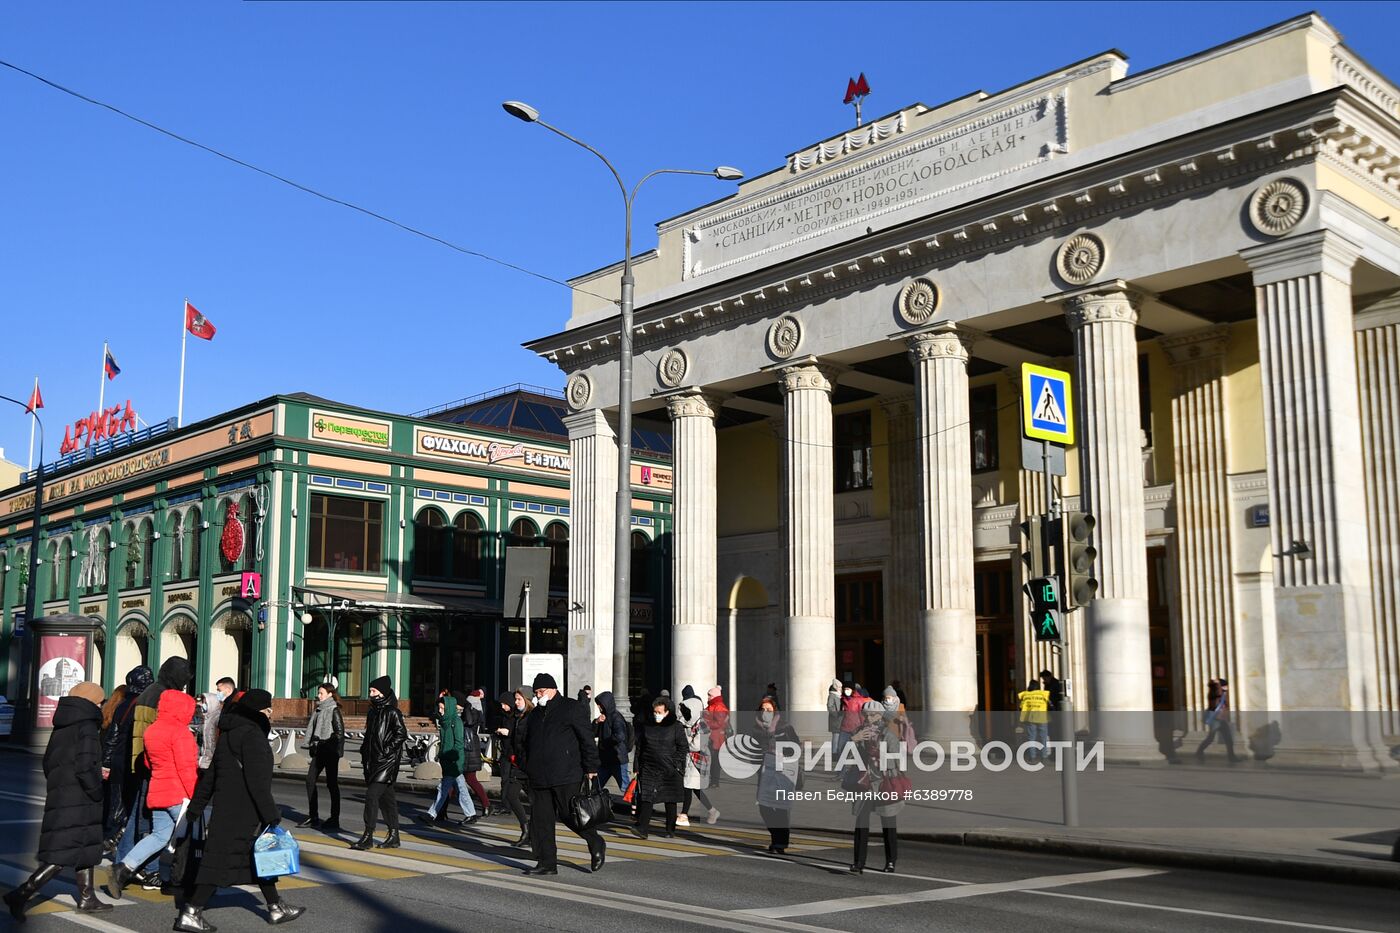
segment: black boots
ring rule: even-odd
[[[862,874],[865,866],[869,837],[869,828],[856,828],[854,832],[853,861],[849,871],[855,874]]]
[[[381,849],[389,849],[401,847],[400,835],[398,829],[392,829],[385,840],[374,847]]]
[[[530,831],[528,822],[521,824],[521,835],[512,845],[517,848],[522,847],[528,844]]]
[[[268,923],[274,925],[290,922],[303,914],[307,908],[287,905],[283,902],[279,901],[268,905]]]
[[[895,869],[897,856],[897,829],[893,827],[883,827],[883,836],[886,860],[884,869],[885,873],[893,873]]]
[[[17,922],[25,922],[25,906],[45,884],[58,874],[61,869],[58,865],[42,865],[22,884],[4,896],[4,900],[9,909],[12,916]]]
[[[78,891],[76,899],[77,910],[87,912],[98,912],[112,909],[112,905],[101,901],[95,894],[94,868],[79,869],[76,874]]]
[[[123,890],[132,880],[135,875],[136,871],[127,867],[122,861],[116,861],[111,871],[108,887],[109,892],[114,899],[120,900],[123,894]]]
[[[367,829],[360,839],[351,844],[349,848],[355,850],[364,851],[374,847],[374,839],[372,830]]]
[[[205,920],[203,916],[203,909],[187,904],[182,907],[172,928],[177,933],[216,933],[216,927]]]

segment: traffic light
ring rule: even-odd
[[[1028,577],[1032,578],[1043,577],[1047,571],[1045,558],[1043,517],[1036,514],[1020,524],[1023,547],[1021,558],[1026,567]]]
[[[1097,522],[1091,514],[1080,511],[1066,513],[1063,524],[1065,536],[1063,578],[1065,582],[1064,607],[1067,611],[1085,606],[1095,598],[1099,583],[1094,574],[1094,564],[1098,552],[1090,543],[1091,534]]]
[[[1059,641],[1061,637],[1060,632],[1060,605],[1058,581],[1052,577],[1039,577],[1029,581],[1025,588],[1031,603],[1031,624],[1036,641]]]

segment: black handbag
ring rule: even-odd
[[[571,810],[577,830],[596,829],[610,822],[612,818],[612,802],[609,793],[603,789],[596,788],[591,780],[585,777],[576,796],[571,801]]]
[[[193,815],[188,819],[184,835],[176,842],[171,860],[171,878],[174,885],[188,890],[194,886],[200,861],[202,860],[207,829],[202,814]]]

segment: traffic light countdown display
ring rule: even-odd
[[[1060,605],[1058,581],[1052,577],[1041,577],[1030,580],[1027,585],[1031,599],[1031,621],[1036,641],[1059,641],[1061,636],[1060,631]]]

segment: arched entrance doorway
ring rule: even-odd
[[[174,657],[184,657],[190,662],[191,670],[196,670],[197,660],[198,624],[192,616],[181,613],[170,617],[163,624],[160,635],[160,656],[162,663],[167,659]]]
[[[137,618],[131,618],[121,624],[116,634],[114,650],[114,683],[123,682],[127,672],[136,667],[144,665],[149,666],[149,649],[150,635],[145,621]]]
[[[785,674],[785,663],[780,636],[768,626],[762,624],[769,616],[769,596],[763,584],[753,577],[742,575],[732,584],[727,602],[727,624],[721,624],[718,640],[717,670],[726,692],[726,701],[731,709],[739,709],[741,701],[755,709],[768,680],[783,681]]]
[[[251,634],[252,626],[251,619],[246,612],[229,609],[221,613],[211,627],[209,651],[209,679],[211,684],[222,677],[233,677],[240,688],[247,689],[251,682]]]

